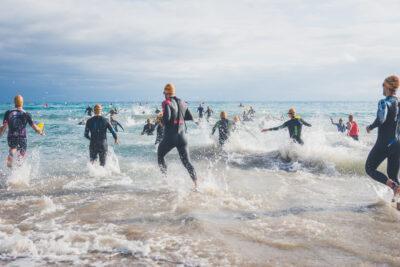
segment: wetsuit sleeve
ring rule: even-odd
[[[117,121],[117,125],[124,131],[124,129],[122,125],[118,122]]]
[[[190,112],[189,108],[187,108],[185,113],[184,116],[184,120],[187,121],[194,120],[193,117],[192,113]]]
[[[212,136],[214,134],[216,130],[219,126],[219,120],[214,126],[212,130]]]
[[[169,103],[166,101],[164,101],[163,104],[163,123],[164,125],[168,125],[171,120],[171,115],[172,117],[171,110]]]
[[[144,135],[145,132],[147,127],[145,126],[147,126],[146,124],[143,128],[141,135]]]
[[[276,131],[287,127],[287,122],[286,122],[280,126],[267,129],[270,131]]]
[[[110,123],[111,122],[106,121],[107,125],[107,129],[111,132],[112,135],[115,140],[117,139],[117,135],[115,131]]]
[[[90,128],[89,125],[89,119],[86,123],[84,135],[84,137],[88,139],[89,140],[91,140],[91,138],[89,135]]]
[[[34,123],[33,124],[33,120],[32,117],[30,113],[25,113],[26,119],[29,125],[32,127]]]
[[[367,127],[371,130],[381,125],[386,121],[387,115],[388,110],[387,105],[385,100],[382,100],[378,103],[378,107],[377,116],[374,122],[369,126]]]
[[[8,120],[10,112],[8,111],[7,111],[4,116],[3,119],[3,125],[7,125],[8,124]]]
[[[304,125],[308,127],[311,127],[312,125],[302,119],[300,119],[300,122]]]

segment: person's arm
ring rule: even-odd
[[[187,108],[185,113],[184,116],[184,120],[187,121],[193,121],[194,119],[192,114],[189,109],[190,108]]]
[[[84,137],[88,139],[89,140],[91,140],[91,138],[89,134],[90,129],[89,126],[89,119],[86,123],[84,135]]]
[[[145,134],[147,123],[143,128],[141,135],[144,135],[144,132]]]
[[[119,126],[124,132],[124,129],[122,125],[117,121],[116,124],[117,122],[117,126]]]
[[[171,120],[172,113],[171,112],[170,104],[170,100],[166,100],[162,103],[163,115],[163,123],[164,125],[168,125],[168,124]]]
[[[212,133],[211,133],[213,136],[216,130],[219,126],[219,120],[216,124],[215,122],[214,128],[213,126]]]
[[[337,123],[333,123],[335,122],[333,120],[331,116],[330,119],[330,120],[333,125],[337,126]]]
[[[381,100],[378,104],[377,116],[373,123],[367,127],[367,132],[368,132],[383,124],[386,121],[387,115],[388,110],[387,105],[385,100]]]
[[[287,127],[287,122],[285,122],[285,123],[277,127],[270,128],[264,129],[263,128],[262,132],[271,131],[276,131],[284,128]]]
[[[307,122],[302,119],[300,119],[300,122],[304,125],[308,127],[309,127],[313,126],[311,124]]]
[[[0,128],[0,138],[3,135],[6,130],[8,126],[8,121],[9,111],[7,111],[4,116],[3,119],[3,123],[1,127]]]
[[[110,122],[107,121],[107,128],[111,133],[113,137],[116,144],[118,144],[118,137],[115,131],[110,123]]]
[[[34,123],[30,114],[31,113],[26,113],[26,118],[28,123],[36,133],[42,135],[44,134],[43,130],[42,130]]]

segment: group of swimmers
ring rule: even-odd
[[[377,116],[374,122],[365,129],[369,134],[373,129],[378,128],[377,141],[368,156],[365,166],[366,173],[377,181],[386,185],[392,189],[396,198],[400,195],[400,189],[398,177],[400,166],[400,105],[396,94],[399,87],[399,76],[392,75],[386,78],[382,84],[384,99],[379,101],[378,106]],[[165,99],[162,103],[162,111],[158,113],[156,126],[145,126],[143,133],[157,128],[157,161],[162,173],[167,175],[167,166],[164,158],[172,149],[176,148],[183,165],[187,170],[194,184],[194,190],[197,190],[197,175],[189,156],[188,142],[186,136],[187,127],[185,121],[195,121],[186,103],[177,97],[175,86],[169,83],[164,88],[163,92]],[[3,124],[0,128],[0,137],[8,128],[8,138],[9,154],[7,158],[7,166],[12,168],[14,156],[24,157],[27,149],[27,139],[26,128],[28,124],[39,134],[44,135],[43,130],[34,123],[30,114],[23,110],[23,97],[19,95],[14,98],[15,108],[6,112],[3,120]],[[96,104],[92,111],[90,107],[85,111],[89,114],[94,111],[94,116],[86,121],[84,136],[90,140],[89,150],[91,163],[99,158],[101,167],[105,165],[108,147],[107,140],[107,130],[111,133],[117,145],[119,141],[116,129],[109,120],[102,116],[102,108],[101,104]],[[311,125],[299,116],[293,107],[288,112],[289,120],[277,127],[263,129],[262,132],[275,131],[281,129],[288,128],[290,138],[296,143],[300,144],[304,143],[301,137],[302,126],[312,127]],[[212,135],[218,128],[220,145],[224,144],[228,138],[230,132],[240,120],[236,115],[232,123],[227,117],[227,113],[223,111],[220,115],[220,120],[213,126]],[[351,114],[346,126],[341,118],[338,123],[331,122],[336,125],[339,132],[344,132],[348,131],[348,135],[358,141],[359,128]],[[378,166],[387,158],[387,174],[378,171]],[[199,115],[204,113],[201,104],[198,109]],[[112,109],[111,117],[118,113],[117,109]],[[207,118],[213,111],[208,107]],[[256,112],[252,109],[252,115]]]

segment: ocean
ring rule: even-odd
[[[84,126],[77,124],[87,117],[83,114],[88,103],[49,103],[48,109],[41,104],[26,104],[25,109],[31,113],[34,119],[45,123],[46,136],[39,136],[29,129],[28,156],[20,166],[9,171],[5,164],[8,151],[5,135],[0,140],[0,265],[21,266],[67,265],[96,266],[337,266],[371,265],[392,266],[400,265],[400,213],[390,206],[391,191],[365,175],[364,164],[368,153],[375,141],[376,131],[368,135],[364,128],[374,120],[378,102],[261,102],[243,103],[247,107],[252,106],[256,111],[255,121],[243,123],[222,150],[217,145],[217,134],[211,137],[211,130],[221,111],[226,111],[229,117],[242,114],[243,110],[236,102],[206,102],[215,112],[209,123],[205,119],[197,125],[188,121],[188,138],[192,161],[198,174],[200,192],[191,192],[192,183],[175,150],[167,156],[168,178],[162,176],[157,165],[155,136],[140,136],[146,118],[155,118],[155,110],[161,103],[113,103],[120,111],[116,118],[126,130],[119,133],[120,145],[114,145],[110,134],[108,163],[105,168],[89,163],[88,141],[83,137]],[[303,119],[312,124],[311,128],[303,127],[304,146],[291,143],[286,130],[261,133],[260,128],[278,126],[287,119],[287,110],[294,105]],[[330,122],[329,117],[346,119],[351,112],[361,128],[359,143],[341,134]],[[190,109],[194,115],[199,102],[189,102]],[[0,114],[11,108],[10,104],[0,104]],[[111,103],[103,103],[105,112]]]

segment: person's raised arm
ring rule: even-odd
[[[213,127],[211,135],[212,134],[213,136],[216,130],[219,126],[219,122],[217,122],[218,123],[215,123],[214,127]]]
[[[26,113],[26,118],[28,123],[37,134],[44,135],[44,133],[43,129],[41,129],[34,123],[30,114],[28,113]]]
[[[313,126],[311,124],[307,122],[302,119],[300,119],[300,122],[304,125],[308,127],[309,127]]]
[[[270,128],[264,129],[263,128],[262,132],[272,131],[276,131],[284,128],[287,127],[287,122],[285,122],[285,123],[277,127]]]

